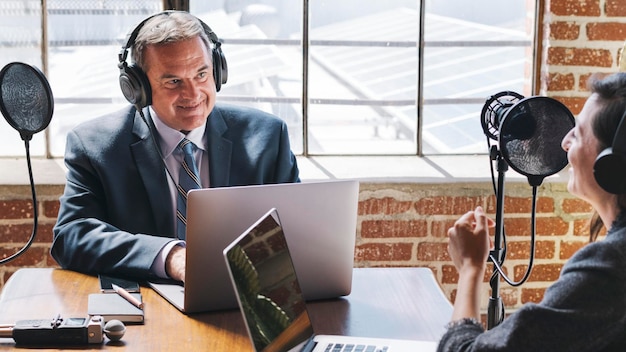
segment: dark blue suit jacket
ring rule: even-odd
[[[83,123],[68,134],[65,161],[68,171],[64,194],[60,200],[60,209],[55,227],[51,254],[63,268],[89,273],[107,273],[144,278],[150,278],[150,267],[163,246],[174,237],[174,219],[164,165],[153,141],[150,130],[133,106],[121,111]],[[207,121],[210,187],[299,182],[299,173],[295,157],[290,148],[286,123],[274,116],[255,109],[216,104]],[[145,108],[147,122],[152,123]]]

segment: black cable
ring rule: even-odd
[[[36,196],[36,192],[34,182],[32,169],[30,157],[29,144],[28,138],[25,141],[26,156],[28,168],[32,197],[33,207],[33,211],[34,223],[32,232],[30,237],[28,241],[24,247],[14,254],[6,258],[0,260],[0,265],[8,262],[16,258],[22,254],[31,246],[34,241],[36,234],[38,226],[38,208]]]
[[[536,205],[537,187],[533,186],[532,208],[531,213],[531,241],[530,248],[529,263],[525,274],[521,280],[517,282],[514,282],[505,275],[501,267],[504,261],[504,255],[502,262],[498,263],[492,255],[489,256],[493,262],[496,269],[507,283],[512,286],[517,287],[526,282],[531,273],[534,260],[535,246],[536,222]],[[506,244],[504,247],[506,248]]]

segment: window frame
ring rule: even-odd
[[[411,156],[425,157],[423,149],[423,109],[425,104],[443,104],[453,102],[455,100],[439,99],[423,100],[423,93],[424,85],[423,78],[424,68],[423,59],[425,49],[430,47],[459,45],[464,46],[484,46],[486,43],[476,42],[426,42],[424,38],[425,29],[426,1],[418,1],[419,19],[419,29],[417,42],[411,43],[391,43],[391,45],[409,46],[416,45],[418,53],[417,72],[417,90],[415,100],[417,110],[416,125],[416,137],[414,153],[390,154],[320,154],[312,153],[309,149],[309,107],[311,103],[309,93],[309,46],[323,44],[319,41],[310,40],[309,35],[310,0],[302,0],[302,14],[303,28],[301,40],[275,40],[274,44],[302,45],[302,88],[300,104],[302,109],[302,152],[297,154],[304,157],[317,156]],[[543,27],[541,25],[544,14],[544,0],[540,0],[535,4],[534,33],[531,44],[532,52],[530,76],[532,95],[537,94],[540,86],[540,55],[542,48]],[[42,31],[41,40],[41,54],[42,70],[47,76],[49,71],[48,56],[50,45],[48,38],[48,20],[47,1],[41,0],[42,13],[41,20]],[[163,10],[176,9],[189,11],[191,0],[163,0]],[[49,158],[55,158],[52,152],[50,132],[47,128],[44,132],[44,157]],[[466,103],[484,103],[484,99],[455,99]],[[241,99],[246,100],[246,97],[219,97],[224,101],[237,101]],[[245,42],[227,38],[226,43],[240,44]],[[101,102],[107,102],[111,99],[101,99]],[[455,155],[442,153],[432,155]],[[55,101],[68,102],[61,99]],[[489,153],[485,149],[485,154]],[[501,44],[508,45],[503,42]]]

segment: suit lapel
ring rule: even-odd
[[[230,175],[232,152],[232,141],[224,136],[228,129],[227,125],[219,108],[215,107],[207,120],[208,146],[210,183],[210,187],[219,187],[230,186]]]
[[[169,236],[174,234],[174,219],[171,207],[171,202],[167,180],[164,168],[164,162],[159,154],[151,133],[156,130],[152,124],[148,109],[144,109],[144,113],[147,121],[151,126],[151,131],[146,125],[139,113],[136,112],[134,117],[133,134],[137,136],[138,140],[131,145],[131,149],[138,171],[146,190],[156,223],[156,228],[159,234],[163,234]],[[159,137],[154,136],[155,139]]]

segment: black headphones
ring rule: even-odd
[[[622,116],[613,139],[612,146],[605,149],[598,155],[594,164],[594,176],[598,184],[606,191],[613,194],[626,194],[626,111]]]
[[[160,15],[173,13],[182,11],[165,11],[151,16],[142,21],[129,35],[118,56],[119,60],[118,66],[120,70],[119,82],[123,94],[126,99],[140,109],[151,104],[151,89],[148,78],[143,70],[135,65],[128,65],[126,59],[128,55],[129,49],[134,43],[139,32],[146,22],[152,18]],[[221,43],[216,35],[209,26],[199,19],[198,19],[210,41],[213,45],[212,53],[213,73],[217,91],[220,91],[221,85],[226,83],[228,78],[228,72],[226,59],[221,49]]]

